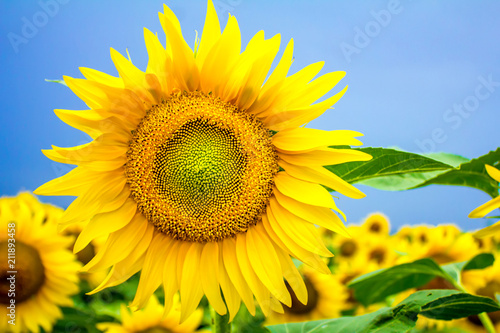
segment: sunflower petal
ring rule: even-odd
[[[224,315],[227,311],[226,306],[220,294],[219,281],[219,247],[217,242],[209,242],[204,245],[201,255],[199,270],[204,273],[204,277],[201,281],[204,293],[212,306],[220,315]]]

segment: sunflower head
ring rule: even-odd
[[[56,224],[47,222],[49,216],[53,217],[63,210],[43,204],[29,193],[22,193],[15,198],[0,197],[0,222],[2,229],[0,236],[0,251],[6,255],[0,265],[1,270],[0,279],[0,302],[4,305],[0,308],[0,313],[5,319],[9,313],[8,305],[15,301],[17,318],[16,327],[19,331],[39,332],[40,326],[46,331],[50,331],[56,320],[63,316],[59,306],[72,306],[72,301],[69,297],[78,291],[78,271],[80,266],[75,257],[68,249],[73,239],[58,234]],[[0,324],[0,330],[4,332],[9,331],[10,324],[4,319]]]
[[[115,77],[87,68],[80,69],[86,79],[65,78],[65,82],[90,108],[84,111],[56,110],[57,115],[68,124],[89,134],[93,140],[87,144],[69,148],[54,147],[43,153],[53,160],[78,166],[67,174],[40,187],[36,193],[51,195],[74,195],[78,197],[68,208],[60,220],[63,225],[90,220],[76,241],[74,250],[78,252],[99,236],[107,238],[102,250],[83,268],[90,272],[111,269],[105,280],[94,292],[121,283],[138,271],[142,272],[133,308],[144,307],[153,291],[161,284],[165,290],[165,313],[172,309],[174,296],[180,292],[182,320],[190,316],[204,294],[218,313],[234,316],[243,301],[251,313],[255,313],[254,296],[265,315],[272,310],[283,311],[281,303],[291,307],[290,287],[302,303],[307,297],[307,289],[292,261],[292,256],[323,273],[330,273],[321,256],[332,256],[322,242],[316,225],[347,236],[341,217],[345,218],[326,188],[330,188],[355,199],[365,195],[326,169],[326,165],[368,160],[372,157],[357,150],[332,148],[332,146],[360,145],[360,133],[346,130],[324,131],[301,127],[330,108],[345,92],[347,87],[323,99],[344,76],[344,72],[328,73],[315,78],[324,64],[320,62],[289,75],[293,57],[293,41],[289,42],[274,69],[270,71],[279,49],[280,35],[266,39],[262,31],[254,36],[242,52],[238,23],[232,15],[222,32],[212,2],[208,0],[208,9],[202,36],[194,51],[182,37],[181,24],[167,5],[159,16],[167,38],[165,47],[156,35],[145,28],[145,39],[150,61],[143,72],[115,50],[111,50],[111,57],[120,76]]]

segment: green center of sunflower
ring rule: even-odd
[[[304,275],[304,281],[307,291],[308,296],[308,300],[307,304],[302,304],[298,299],[289,284],[285,282],[287,288],[290,293],[292,300],[291,308],[283,304],[285,311],[297,315],[304,315],[309,313],[315,310],[318,304],[319,298],[319,294],[310,280]]]
[[[198,92],[184,92],[173,96],[150,109],[135,131],[128,151],[126,168],[127,180],[139,209],[158,230],[179,240],[202,242],[218,241],[244,231],[258,222],[272,193],[273,178],[278,170],[276,153],[271,142],[271,135],[256,118],[232,105],[217,98]]]
[[[18,241],[15,242],[15,261],[9,261],[7,257],[9,246],[7,240],[0,242],[0,252],[3,256],[3,260],[0,261],[0,303],[5,304],[10,304],[10,299],[15,299],[16,303],[20,303],[28,299],[37,293],[45,281],[45,270],[39,254],[37,250],[29,245]],[[13,271],[16,273],[8,273]]]

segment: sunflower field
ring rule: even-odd
[[[133,62],[128,48],[123,52],[110,48],[113,75],[88,67],[79,67],[79,74],[46,79],[45,87],[78,97],[81,109],[55,109],[57,118],[84,138],[59,148],[55,133],[47,129],[44,135],[52,149],[32,140],[45,159],[8,171],[23,176],[15,194],[8,194],[9,173],[4,173],[5,191],[0,199],[0,270],[0,332],[97,332],[120,333],[227,332],[394,332],[433,333],[500,332],[500,185],[500,149],[486,130],[497,122],[481,125],[482,134],[466,141],[472,146],[487,137],[489,152],[468,157],[435,149],[453,136],[439,127],[432,130],[431,138],[415,139],[419,152],[395,147],[364,147],[360,130],[381,125],[367,115],[346,127],[344,122],[321,124],[315,121],[341,109],[347,87],[343,70],[323,71],[324,61],[292,64],[305,53],[294,39],[260,31],[251,35],[231,12],[246,5],[240,1],[210,1],[188,5],[164,4],[158,16],[162,32],[143,28],[145,66]],[[41,0],[33,16],[22,16],[21,32],[8,31],[6,44],[22,59],[22,50],[33,45],[68,8],[80,13],[74,20],[84,19],[86,11],[82,3],[57,0]],[[395,201],[377,209],[368,209],[361,203],[374,193],[390,193],[401,196],[420,191],[438,192],[442,187],[458,191],[468,188],[485,196],[466,210],[467,225],[440,218],[465,211],[461,202],[433,195],[432,200],[440,202],[438,208],[421,207],[407,197],[404,205]],[[356,25],[353,45],[343,42],[338,45],[348,63],[403,14],[410,4],[390,0],[383,9],[370,11],[371,18],[361,31]],[[442,120],[455,130],[492,96],[499,85],[491,74],[479,77],[473,94],[443,113]],[[184,16],[196,6],[204,8],[204,24],[193,40],[185,37]],[[6,144],[5,166],[20,146],[12,133]],[[391,216],[393,210],[424,213],[428,219],[416,222],[412,216]],[[43,128],[44,109],[22,121]],[[54,171],[37,178],[37,163],[45,164]],[[132,36],[125,19],[119,21],[125,36]],[[99,34],[89,22],[85,37]],[[4,47],[5,71],[13,71]],[[4,2],[2,8],[14,12],[15,4]],[[75,38],[70,44],[81,53],[80,41]],[[406,114],[408,123],[406,131],[412,132],[411,114]],[[61,61],[79,66],[60,52]],[[479,12],[489,20],[494,10]],[[16,100],[21,106],[30,98],[23,97]],[[71,198],[65,206],[57,197]],[[51,107],[60,107],[56,96]],[[353,201],[355,209],[344,209]],[[224,21],[220,12],[230,13]]]

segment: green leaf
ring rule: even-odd
[[[484,312],[491,312],[500,310],[500,306],[492,299],[488,297],[478,296],[462,293],[461,293],[437,299],[429,303],[422,307],[421,314],[429,318],[443,320],[451,320],[466,317]]]
[[[64,80],[57,80],[45,79],[46,82],[50,82],[57,83],[61,84],[67,87],[67,85]]]
[[[358,183],[384,190],[404,190],[418,185],[429,179],[436,177],[440,173],[453,169],[453,165],[425,156],[393,149],[381,148],[360,148],[359,150],[369,154],[373,157],[370,161],[344,163],[339,165],[326,166],[326,168],[350,183]],[[457,156],[453,158],[448,154],[436,155],[436,157],[456,162]]]
[[[389,308],[383,308],[375,312],[359,316],[324,320],[268,326],[269,330],[274,333],[293,333],[297,332],[306,333],[310,332],[321,333],[331,332],[342,333],[365,333],[372,332],[395,333],[408,332],[414,328],[419,314],[430,318],[450,320],[464,317],[486,311],[495,311],[500,308],[494,301],[488,298],[461,293],[455,290],[422,290],[414,293],[396,306]]]
[[[403,306],[399,306],[394,308],[384,308],[369,314],[353,317],[343,317],[335,319],[322,320],[298,323],[293,323],[269,326],[268,329],[273,333],[293,333],[297,332],[304,333],[312,332],[317,333],[328,333],[332,332],[341,333],[350,333],[354,332],[359,333],[377,332],[390,333],[400,333],[409,332],[415,326],[418,313],[415,309]]]
[[[365,306],[375,303],[384,301],[386,297],[403,291],[411,288],[415,288],[424,285],[432,280],[436,276],[447,278],[446,274],[434,260],[426,258],[417,260],[411,263],[407,263],[369,273],[359,277],[351,281],[348,286],[354,290],[354,296],[359,302]]]
[[[498,195],[499,184],[487,174],[484,165],[487,164],[494,165],[500,162],[500,147],[496,151],[492,151],[487,154],[480,157],[461,164],[458,169],[454,169],[440,174],[435,177],[429,179],[413,188],[417,188],[434,184],[445,185],[453,185],[473,187],[481,190],[487,193],[494,198]]]
[[[467,261],[462,269],[462,271],[468,270],[479,269],[484,269],[494,264],[495,258],[493,254],[489,253],[481,253],[472,258],[471,260]]]

